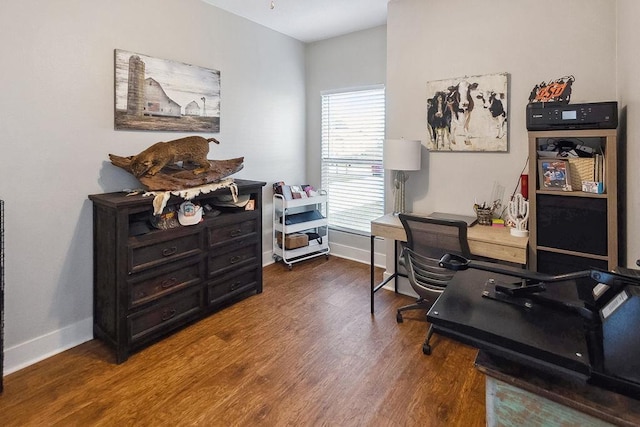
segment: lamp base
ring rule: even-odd
[[[395,193],[394,210],[393,214],[397,216],[401,213],[405,213],[405,184],[407,180],[407,177],[404,171],[400,170],[395,171],[394,181]]]

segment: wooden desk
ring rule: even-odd
[[[476,225],[468,228],[467,237],[471,253],[475,255],[523,265],[527,265],[527,250],[528,238],[515,237],[510,234],[509,227],[495,227]],[[397,243],[394,247],[394,273],[379,284],[375,285],[374,270],[374,240],[376,236],[401,242],[407,242],[406,234],[399,218],[391,213],[371,221],[371,258],[370,262],[371,272],[371,313],[374,313],[374,294],[390,281],[397,278],[397,264],[398,258]],[[397,279],[394,286],[397,293]]]

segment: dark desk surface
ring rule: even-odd
[[[486,281],[491,278],[508,283],[515,282],[516,278],[478,270],[458,271],[445,291],[428,312],[427,316],[437,332],[478,348],[487,356],[479,357],[476,363],[480,370],[506,382],[517,385],[555,401],[565,400],[561,403],[579,410],[590,407],[593,416],[618,424],[640,425],[640,401],[587,383],[590,371],[589,353],[585,336],[583,320],[579,316],[537,305],[530,309],[482,297]],[[571,286],[548,284],[547,289],[566,300],[576,296]]]
[[[517,278],[476,270],[458,271],[445,291],[428,312],[428,318],[437,331],[479,348],[499,350],[504,353],[514,352],[519,358],[526,359],[533,365],[544,368],[548,364],[553,369],[567,370],[573,374],[587,376],[589,372],[589,356],[582,320],[577,316],[569,316],[548,307],[536,306],[527,310],[514,305],[482,297],[486,281],[491,278],[499,282],[513,283]],[[572,290],[556,287],[566,293]]]

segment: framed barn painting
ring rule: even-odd
[[[204,132],[215,133],[220,131],[220,71],[195,66],[174,61],[159,59],[127,51],[115,49],[115,130],[177,131],[184,132]]]
[[[427,83],[427,115],[428,149],[432,151],[441,151],[462,152],[469,151],[506,152],[508,148],[508,73],[500,73],[486,75],[446,79]]]

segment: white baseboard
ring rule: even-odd
[[[3,375],[7,375],[17,371],[66,350],[93,339],[93,318],[91,317],[81,321],[9,348],[5,348],[4,353],[4,364]]]
[[[330,244],[330,254],[339,257],[363,263],[370,264],[370,251],[352,247],[350,246],[338,244],[331,242]],[[374,257],[374,262],[376,266],[384,268],[386,264],[386,257],[384,253],[375,252]],[[273,251],[270,250],[263,252],[263,267],[274,263],[273,255]]]

